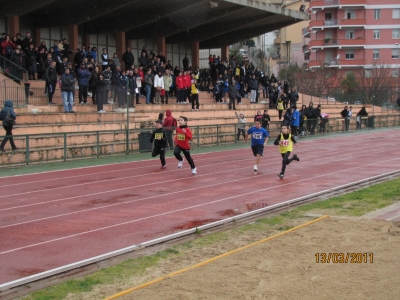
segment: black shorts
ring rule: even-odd
[[[260,156],[263,156],[264,145],[262,143],[261,145],[257,145],[251,146],[251,148],[253,152],[254,156],[257,156],[258,153]]]

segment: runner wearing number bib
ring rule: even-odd
[[[282,133],[278,135],[277,139],[275,140],[274,145],[278,145],[279,147],[279,152],[281,153],[282,159],[282,167],[281,171],[278,175],[279,179],[283,179],[286,167],[288,165],[294,160],[298,161],[300,160],[296,154],[294,154],[292,158],[288,158],[293,150],[293,144],[297,146],[297,143],[293,135],[289,134],[289,126],[283,125],[281,131],[282,129]]]
[[[245,139],[245,143],[247,141],[250,135],[251,135],[251,146],[253,154],[256,158],[256,159],[254,167],[254,172],[258,172],[258,165],[263,154],[264,147],[267,145],[268,139],[268,134],[267,130],[261,127],[261,121],[257,120],[256,120],[254,124],[256,125],[252,127],[247,131],[247,135]]]

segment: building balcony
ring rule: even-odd
[[[309,38],[311,35],[311,33],[308,27],[304,28],[302,30],[302,36],[306,38]]]
[[[316,68],[323,67],[340,68],[345,67],[360,66],[365,65],[366,61],[365,59],[343,59],[339,60],[333,59],[331,60],[314,60],[309,62],[308,64],[308,68]]]
[[[355,8],[359,7],[362,8],[366,6],[366,4],[367,0],[328,0],[330,1],[325,0],[323,1],[314,1],[310,2],[309,7],[311,10],[314,9],[320,10],[321,8],[326,7],[335,8],[335,7],[339,8],[346,7],[350,8]]]
[[[281,42],[281,38],[277,38],[274,40],[274,44],[280,44]]]
[[[309,49],[317,48],[321,48],[322,49],[324,45],[324,41],[322,40],[312,40],[311,42],[310,40],[309,47],[308,45]]]
[[[365,59],[342,59],[337,61],[337,65],[342,66],[340,67],[347,66],[358,66],[367,64]]]
[[[302,49],[302,53],[305,54],[310,52],[310,51],[308,47],[308,45],[303,45]]]
[[[334,38],[330,39],[329,38],[321,40],[314,40],[310,41],[309,45],[309,49],[313,49],[336,48],[364,48],[366,44],[366,40],[364,38],[360,37],[361,38],[353,39],[338,39]]]
[[[365,44],[366,46],[366,41],[364,38],[360,37],[361,38],[353,39],[343,39],[337,40],[337,44],[341,47],[338,48],[364,48]]]
[[[340,27],[344,26],[354,28],[364,28],[366,24],[366,19],[341,19],[339,23]]]

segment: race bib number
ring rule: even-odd
[[[155,135],[155,139],[159,139],[158,140],[163,138],[163,134],[161,133],[156,133]]]
[[[253,139],[262,139],[262,133],[254,132],[252,135]]]
[[[185,134],[177,134],[177,140],[182,141],[186,140],[185,139]]]
[[[290,141],[288,140],[281,140],[280,143],[281,146],[289,146]]]

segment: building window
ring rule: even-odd
[[[380,9],[375,9],[374,12],[374,18],[375,20],[379,20],[380,18]]]
[[[400,29],[393,29],[392,32],[392,39],[399,39],[400,37]]]
[[[392,77],[399,77],[399,73],[398,70],[394,70],[390,73],[392,73]]]
[[[351,51],[346,51],[346,58],[347,60],[351,60],[354,59],[354,51],[350,50]]]
[[[375,39],[380,39],[380,30],[374,30],[373,37]]]
[[[346,39],[354,39],[354,30],[346,30]]]
[[[355,10],[347,10],[346,13],[346,19],[355,19]]]
[[[400,50],[398,49],[392,49],[392,58],[397,59],[399,58],[399,54]]]
[[[371,78],[372,76],[372,70],[370,69],[365,69],[365,77],[367,78]]]
[[[373,59],[379,59],[380,57],[380,50],[378,49],[374,49],[373,52]]]
[[[392,14],[392,18],[395,19],[400,19],[400,9],[393,9]]]

